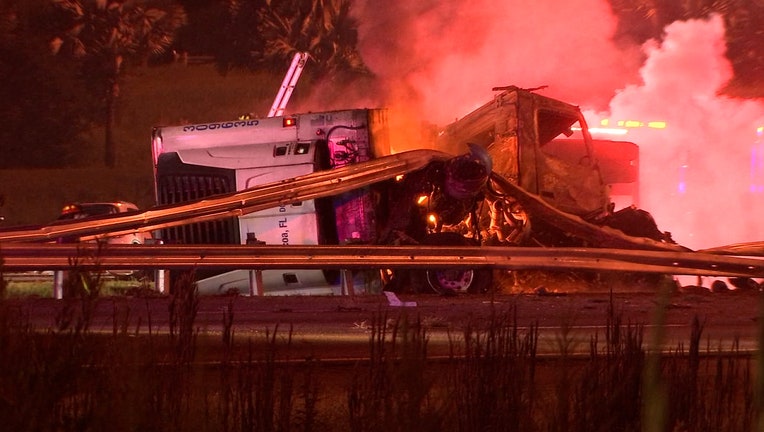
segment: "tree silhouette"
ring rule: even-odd
[[[0,116],[3,120],[3,126],[0,130],[0,168],[42,167],[59,167],[73,163],[78,154],[80,133],[92,125],[92,101],[78,74],[79,70],[76,62],[51,57],[48,49],[50,20],[46,6],[50,5],[50,0],[0,0]]]
[[[350,14],[351,2],[347,0],[254,0],[245,2],[234,0],[228,0],[226,4],[227,23],[224,29],[226,34],[223,44],[215,54],[222,69],[227,71],[230,67],[271,68],[280,71],[290,62],[296,52],[308,52],[312,60],[311,76],[340,72],[368,72],[357,48],[358,38],[356,21]]]
[[[53,4],[63,15],[64,27],[59,35],[51,41],[51,48],[55,54],[66,55],[81,59],[87,76],[103,97],[105,135],[104,140],[104,162],[107,167],[114,167],[116,163],[115,147],[113,133],[120,90],[120,78],[126,61],[145,63],[149,56],[161,54],[172,44],[175,32],[186,22],[185,12],[180,5],[171,0],[53,0]]]
[[[724,19],[726,30],[727,55],[733,66],[735,74],[735,80],[746,85],[764,85],[764,2],[758,0],[610,0],[611,8],[619,18],[617,37],[630,39],[639,42],[643,42],[649,39],[660,39],[666,25],[678,20],[705,18],[714,13],[720,14]]]
[[[298,0],[280,1],[266,0],[259,25],[265,41],[264,51],[265,57],[284,62],[290,60],[295,52],[307,52],[324,73],[343,71],[365,71],[365,65],[356,47],[358,40],[356,21],[350,15],[350,0],[315,0],[308,2]]]

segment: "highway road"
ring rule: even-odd
[[[587,354],[590,341],[595,335],[603,346],[608,316],[619,318],[622,326],[639,326],[643,329],[645,348],[657,346],[665,350],[688,347],[694,318],[703,325],[701,349],[713,352],[730,349],[737,340],[741,351],[756,351],[763,295],[757,291],[715,292],[676,293],[666,296],[649,292],[629,293],[585,292],[546,294],[535,293],[470,295],[447,297],[425,294],[396,296],[402,304],[392,304],[386,295],[258,297],[199,297],[193,327],[198,334],[216,339],[223,334],[227,318],[236,338],[259,340],[276,330],[286,336],[291,328],[293,358],[309,357],[333,360],[367,357],[372,329],[384,322],[389,326],[397,320],[419,323],[426,331],[429,339],[429,353],[434,356],[449,354],[449,341],[461,338],[466,327],[481,329],[491,322],[517,326],[522,333],[532,326],[539,326],[539,354],[558,355],[562,340],[576,353]],[[128,333],[161,335],[169,333],[172,300],[170,296],[103,297],[95,300],[90,331],[109,334],[122,329]],[[57,320],[68,305],[79,311],[80,303],[49,298],[7,299],[3,303],[38,330],[55,329]]]

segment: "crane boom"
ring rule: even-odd
[[[282,115],[305,65],[308,58],[308,52],[297,52],[294,56],[291,64],[283,80],[279,90],[268,115],[268,117],[274,117]]]

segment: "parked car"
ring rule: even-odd
[[[125,201],[116,201],[114,202],[74,203],[67,204],[63,207],[60,216],[56,219],[59,221],[82,219],[97,216],[101,216],[133,212],[138,212],[139,208],[135,204]],[[133,233],[115,237],[109,237],[106,241],[110,244],[143,244],[149,236],[143,233]]]
[[[84,219],[92,217],[122,214],[140,211],[136,204],[125,201],[117,201],[113,202],[73,203],[66,204],[62,209],[57,221],[66,221]],[[113,237],[107,237],[102,240],[109,244],[133,244],[137,245],[145,243],[153,237],[148,233],[141,233],[137,232]],[[142,272],[131,270],[109,270],[108,272],[116,276],[140,276]],[[61,240],[65,242],[76,242],[80,240],[70,238]]]

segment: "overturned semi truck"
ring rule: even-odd
[[[623,233],[616,236],[638,242],[671,243],[670,235],[659,230],[648,212],[630,207],[615,211],[601,174],[586,123],[578,107],[514,86],[501,88],[490,102],[424,139],[421,148],[435,148],[456,156],[434,160],[424,167],[397,178],[380,181],[361,188],[307,200],[283,198],[276,207],[224,218],[162,228],[157,235],[166,244],[381,245],[608,246],[613,237],[591,227],[612,227]],[[255,119],[154,128],[152,141],[157,206],[174,206],[337,168],[347,169],[390,153],[391,132],[386,109],[350,109]],[[356,272],[364,281],[356,286],[393,289],[435,290],[442,293],[490,290],[492,283],[491,269],[388,271],[370,278],[368,272]],[[340,273],[326,270],[273,270],[262,272],[265,294],[338,294],[341,289]],[[210,294],[249,291],[251,273],[243,269],[216,273],[198,272],[199,292]],[[559,141],[579,129],[584,139]]]

